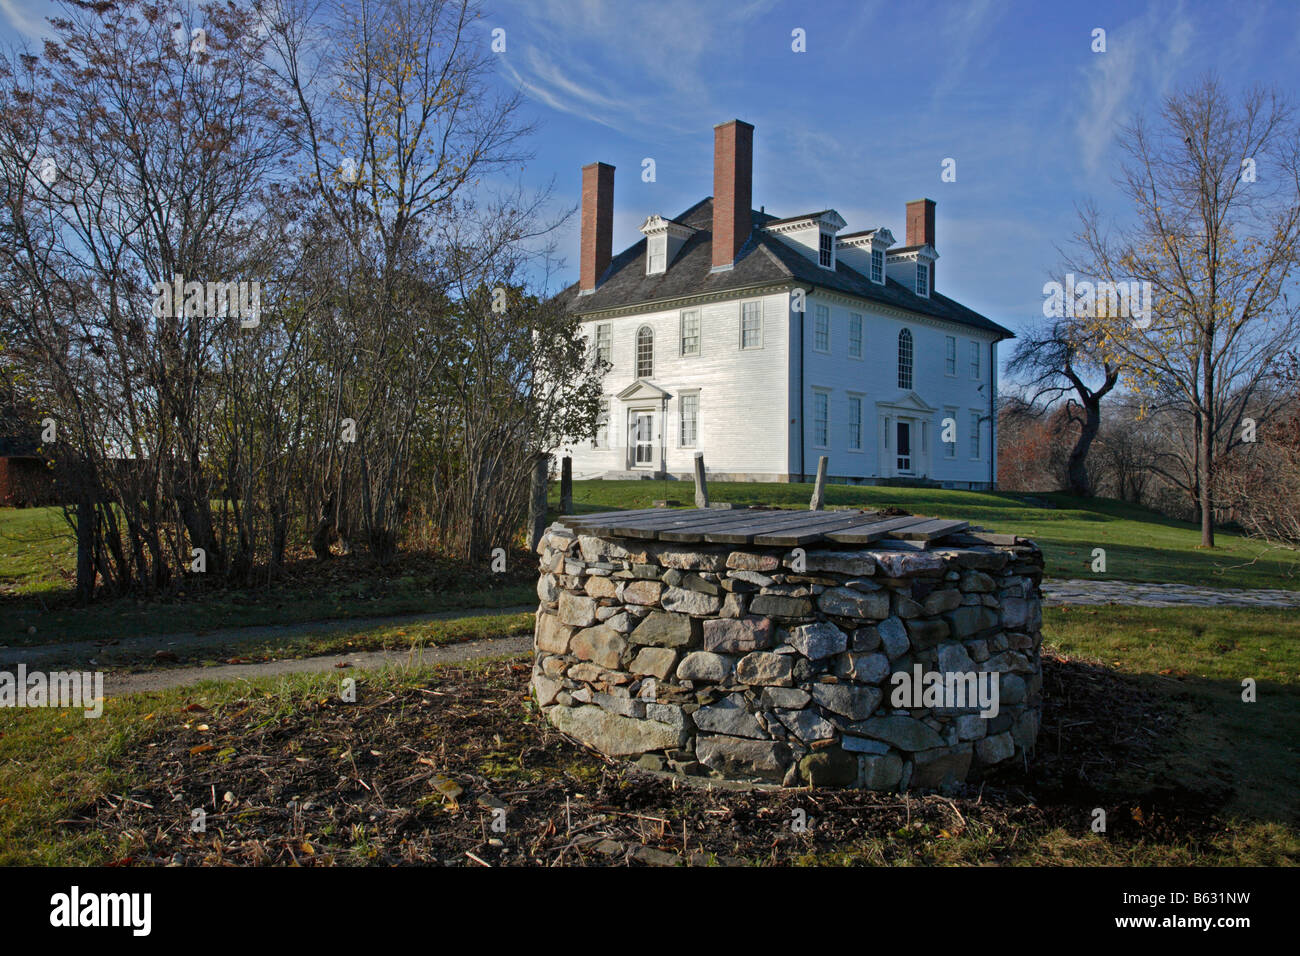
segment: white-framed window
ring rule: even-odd
[[[740,349],[760,348],[762,344],[762,304],[761,300],[742,302],[741,309],[740,334]]]
[[[828,269],[833,268],[834,242],[834,238],[832,234],[825,232],[821,232],[819,236],[819,265],[824,268]]]
[[[970,378],[974,380],[980,379],[981,375],[981,347],[979,342],[975,341],[969,341],[969,356]]]
[[[688,310],[682,312],[680,318],[680,348],[682,356],[700,355],[700,314],[698,310]]]
[[[603,396],[600,400],[600,408],[597,419],[595,436],[592,442],[592,448],[609,448],[609,425],[610,399]]]
[[[829,430],[830,426],[829,419],[829,392],[815,390],[813,398],[814,410],[814,416],[813,443],[814,447],[824,448],[829,446]]]
[[[695,447],[698,440],[699,416],[699,392],[690,392],[681,394],[679,401],[679,445],[684,448]]]
[[[913,385],[913,342],[910,330],[905,328],[900,331],[898,341],[898,388],[903,389],[911,389]]]
[[[925,263],[917,262],[916,283],[915,290],[917,295],[928,297],[929,291],[929,266]]]
[[[863,316],[858,313],[850,313],[849,320],[849,357],[859,359],[863,357]]]
[[[661,235],[649,237],[647,241],[647,275],[663,274],[666,270],[666,236]]]
[[[853,450],[862,450],[862,397],[858,395],[850,395],[848,399],[848,449]]]
[[[638,330],[636,340],[636,377],[640,379],[648,379],[654,376],[654,343],[653,331],[647,326],[643,326]]]
[[[955,459],[957,447],[957,424],[958,409],[954,407],[945,407],[943,414],[943,418],[940,422],[940,435],[945,459]],[[952,427],[950,433],[947,428],[947,420],[951,420]],[[951,436],[951,441],[943,440],[945,436]]]
[[[814,342],[814,350],[821,352],[830,352],[830,315],[828,306],[818,304],[815,309]]]
[[[611,327],[609,323],[597,324],[595,340],[597,357],[604,362],[612,363],[612,344]]]
[[[871,255],[871,280],[879,284],[884,284],[884,254],[883,250],[872,250]]]
[[[973,410],[970,414],[970,457],[977,460],[981,455],[981,437],[980,432],[981,412]]]
[[[885,451],[890,451],[890,433],[892,429],[892,419],[889,415],[884,418],[884,441],[883,443]]]
[[[957,353],[956,340],[954,336],[945,336],[945,375],[955,377],[957,365]]]

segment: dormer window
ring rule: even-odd
[[[915,291],[917,295],[928,297],[929,293],[929,267],[927,263],[917,262],[916,267],[916,282]]]
[[[876,283],[880,284],[884,284],[884,265],[885,255],[883,250],[876,249],[871,252],[871,280]]]
[[[665,234],[648,237],[647,260],[646,275],[655,275],[665,273],[667,256],[666,257],[667,236]]]
[[[652,215],[641,225],[641,231],[646,237],[646,275],[663,275],[679,251],[696,230],[658,215]]]
[[[783,219],[769,220],[760,227],[767,233],[776,237],[822,268],[832,270],[837,269],[837,235],[847,224],[837,212],[829,210]]]

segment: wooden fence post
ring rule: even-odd
[[[695,490],[694,503],[696,508],[703,509],[709,507],[709,499],[705,471],[703,452],[696,452],[694,456],[694,474]]]
[[[564,456],[561,463],[560,510],[561,514],[568,515],[573,513],[572,486],[572,462],[570,456]]]
[[[819,462],[814,491],[810,503],[810,510],[815,511],[824,510],[825,499],[824,494],[824,488],[828,463],[828,456],[819,456]]]
[[[529,546],[531,551],[535,552],[545,530],[547,498],[547,484],[550,455],[542,453],[536,456],[531,478],[531,492],[529,506]]]

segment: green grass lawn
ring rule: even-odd
[[[547,735],[524,699],[528,667],[496,668],[492,694],[464,668],[360,674],[362,708],[346,713],[329,703],[338,693],[339,674],[209,684],[110,700],[97,721],[57,709],[0,712],[0,864],[103,864],[155,848],[219,862],[205,846],[239,848],[250,838],[338,862],[393,862],[422,831],[478,853],[484,814],[473,794],[516,795],[505,849],[528,847],[558,812],[560,844],[571,798],[575,820],[666,820],[669,835],[688,823],[697,842],[742,800],[749,808],[737,844],[755,827],[772,826],[771,854],[740,855],[752,864],[782,862],[1058,865],[1294,865],[1300,852],[1300,763],[1293,735],[1300,719],[1300,622],[1294,614],[1251,609],[1070,609],[1045,612],[1046,645],[1083,666],[1115,676],[1172,716],[1147,758],[1089,768],[1096,791],[1071,798],[1049,793],[1000,800],[985,790],[954,799],[916,797],[908,805],[908,826],[885,822],[903,805],[894,798],[849,805],[837,838],[820,825],[802,847],[779,826],[802,791],[745,796],[652,785]],[[332,789],[340,774],[373,781],[381,767],[390,775],[382,812],[412,822],[391,832],[333,821],[350,811],[331,796],[316,806],[304,832],[280,832],[284,805],[306,782],[287,783],[279,804],[242,807],[252,788],[323,760],[329,764],[317,773]],[[1118,820],[1108,836],[1089,832],[1088,806],[1133,807],[1135,798],[1170,790],[1218,795],[1209,819]],[[207,779],[217,779],[238,801],[229,821],[196,841],[183,836],[188,805],[158,798],[176,786],[196,805],[209,801]],[[411,804],[395,795],[392,784],[431,768],[448,774],[471,792],[460,806],[433,793]],[[1070,733],[1087,735],[1097,711],[1058,700]],[[1242,677],[1258,681],[1259,701],[1248,705],[1239,698]],[[225,763],[270,761],[246,781]],[[607,816],[624,800],[638,813]],[[379,800],[357,783],[357,800]],[[1050,752],[1057,742],[1040,736],[1039,749]],[[712,844],[732,853],[725,839]]]
[[[1002,493],[885,486],[854,486],[833,484],[826,487],[827,506],[898,507],[919,515],[967,520],[994,531],[1021,534],[1034,539],[1043,550],[1048,577],[1183,583],[1224,587],[1300,589],[1300,554],[1268,551],[1262,544],[1232,533],[1218,532],[1215,550],[1201,550],[1199,528],[1113,499],[1080,499],[1058,494],[1027,496]],[[574,481],[574,507],[577,512],[646,508],[655,500],[676,499],[689,508],[693,499],[693,484],[679,481]],[[812,492],[812,484],[709,483],[711,501],[807,508]],[[1105,549],[1106,572],[1095,574],[1091,570],[1094,548]],[[559,508],[557,485],[552,490],[552,508]]]
[[[1212,608],[1185,609],[1108,607],[1100,608],[1066,607],[1044,609],[1043,642],[1068,656],[1087,659],[1124,674],[1175,701],[1186,717],[1184,731],[1167,751],[1163,766],[1147,768],[1151,777],[1180,781],[1191,789],[1212,776],[1235,791],[1229,809],[1242,814],[1300,825],[1300,748],[1294,735],[1300,726],[1300,615],[1289,609]],[[1242,700],[1244,679],[1254,680],[1257,700],[1250,704]]]

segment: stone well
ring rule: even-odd
[[[882,539],[862,548],[823,538],[798,548],[757,542],[807,540],[808,536],[732,535],[746,543],[710,543],[727,536],[698,534],[694,543],[623,537],[586,519],[566,519],[550,527],[539,542],[540,566],[532,688],[536,703],[556,729],[610,756],[634,758],[641,767],[707,777],[887,790],[952,786],[996,765],[1019,761],[1033,747],[1041,714],[1041,551],[1027,539],[962,529],[937,541]],[[985,698],[902,697],[902,675],[950,690],[982,688]]]

